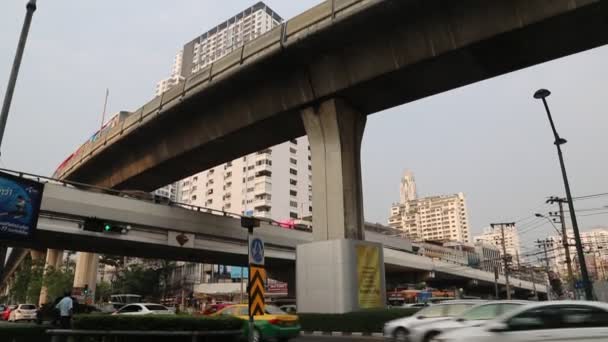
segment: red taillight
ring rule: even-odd
[[[278,319],[272,319],[268,321],[269,324],[276,325],[280,325],[281,323],[282,322]]]

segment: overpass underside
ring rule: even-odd
[[[327,100],[339,98],[364,115],[372,113],[592,48],[608,43],[608,13],[606,1],[532,0],[400,1],[360,1],[362,8],[314,21],[331,0],[302,15],[314,23],[299,31],[294,28],[298,23],[287,22],[284,32],[276,29],[258,40],[269,46],[248,59],[237,60],[233,68],[218,74],[209,70],[195,76],[202,81],[188,80],[177,89],[179,99],[163,105],[151,103],[158,108],[127,134],[122,135],[64,175],[71,180],[110,187],[136,189],[149,191],[203,170],[275,144],[307,134],[300,115],[305,108],[315,108]]]

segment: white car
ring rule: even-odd
[[[470,308],[485,301],[477,300],[454,300],[430,306],[419,311],[411,316],[398,319],[387,322],[384,326],[383,332],[384,340],[400,342],[410,342],[410,333],[419,326],[443,320],[448,320],[451,318],[459,315]]]
[[[475,326],[481,326],[487,321],[495,318],[503,314],[516,309],[521,306],[530,303],[529,301],[506,300],[500,300],[479,304],[467,310],[460,315],[454,318],[437,321],[419,325],[412,329],[410,329],[409,342],[428,342],[442,333],[452,330]]]
[[[160,304],[150,303],[133,303],[124,306],[117,311],[112,314],[115,315],[149,315],[153,314],[172,315],[176,314],[175,312],[164,306]]]
[[[420,309],[428,307],[432,305],[434,305],[430,303],[407,303],[400,306],[403,308],[418,308]]]
[[[456,330],[442,334],[434,338],[432,342],[510,342],[565,342],[569,341],[590,342],[608,341],[608,304],[604,303],[585,301],[552,301],[526,305],[501,316],[478,327],[473,327]]]
[[[19,304],[15,309],[11,311],[9,317],[8,321],[13,322],[21,321],[26,320],[32,321],[36,320],[37,307],[33,304]]]

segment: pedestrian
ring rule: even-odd
[[[64,296],[61,300],[55,307],[59,310],[60,318],[60,327],[63,329],[71,329],[71,318],[73,311],[73,301],[71,297],[69,292],[66,292]]]

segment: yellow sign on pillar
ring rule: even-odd
[[[263,315],[265,311],[265,304],[264,300],[266,277],[266,272],[264,267],[257,266],[251,265],[249,275],[249,316]]]
[[[359,308],[372,308],[381,307],[385,304],[382,301],[383,297],[382,293],[380,255],[380,251],[378,246],[356,245],[357,261],[358,297]]]

